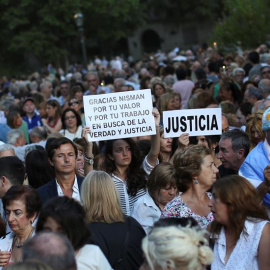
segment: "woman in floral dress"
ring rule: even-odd
[[[198,223],[201,228],[206,228],[209,223],[213,221],[213,216],[210,210],[209,205],[211,198],[211,193],[207,192],[216,180],[218,171],[215,165],[213,158],[209,149],[202,145],[191,145],[184,150],[176,154],[174,159],[175,177],[180,193],[181,194],[166,205],[162,213],[161,218],[170,218],[193,217]]]

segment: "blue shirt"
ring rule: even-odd
[[[42,121],[40,115],[39,116],[36,112],[32,118],[29,118],[26,116],[23,117],[23,119],[27,124],[29,133],[34,127],[39,126],[43,126]]]

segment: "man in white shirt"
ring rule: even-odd
[[[49,199],[58,196],[68,196],[80,201],[80,188],[83,178],[75,175],[76,160],[78,152],[76,147],[74,143],[66,137],[61,137],[63,138],[54,139],[47,148],[48,159],[50,163],[54,168],[56,177],[52,180],[43,186],[38,189],[40,195],[43,203],[45,203]]]

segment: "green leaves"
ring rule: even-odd
[[[143,23],[144,15],[144,5],[138,0],[63,0],[56,1],[50,0],[0,0],[0,8],[1,12],[0,21],[0,32],[1,36],[6,38],[0,40],[0,48],[1,46],[0,59],[3,61],[14,54],[23,55],[30,52],[39,60],[41,64],[54,63],[62,63],[79,48],[79,33],[74,21],[74,14],[78,12],[82,12],[84,16],[84,31],[86,38],[86,45],[96,43],[110,42],[109,47],[120,38],[132,33],[134,29]]]
[[[266,35],[269,31],[269,18],[268,11],[269,9],[267,0],[227,0],[226,3],[227,14],[219,24],[215,27],[214,31],[214,35],[213,39],[220,43],[227,44],[231,44],[235,45],[240,42],[242,47],[245,49],[250,48],[255,48],[260,44],[266,42]]]

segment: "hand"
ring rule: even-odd
[[[157,108],[153,108],[152,114],[153,114],[155,121],[155,126],[159,126],[160,122],[160,114]]]
[[[188,146],[189,144],[189,134],[187,133],[183,133],[183,135],[182,133],[178,139],[178,147],[184,146]]]
[[[0,265],[1,267],[6,266],[9,262],[11,256],[11,252],[7,251],[0,251]]]
[[[84,171],[84,169],[77,169],[76,172],[77,175],[83,177],[85,176]]]
[[[267,186],[270,187],[270,165],[268,165],[264,170],[264,181]]]
[[[43,124],[44,126],[46,123],[46,119],[44,118],[41,119]]]
[[[84,127],[82,130],[82,132],[81,137],[85,139],[88,143],[92,143],[89,139],[91,131],[89,127]]]

